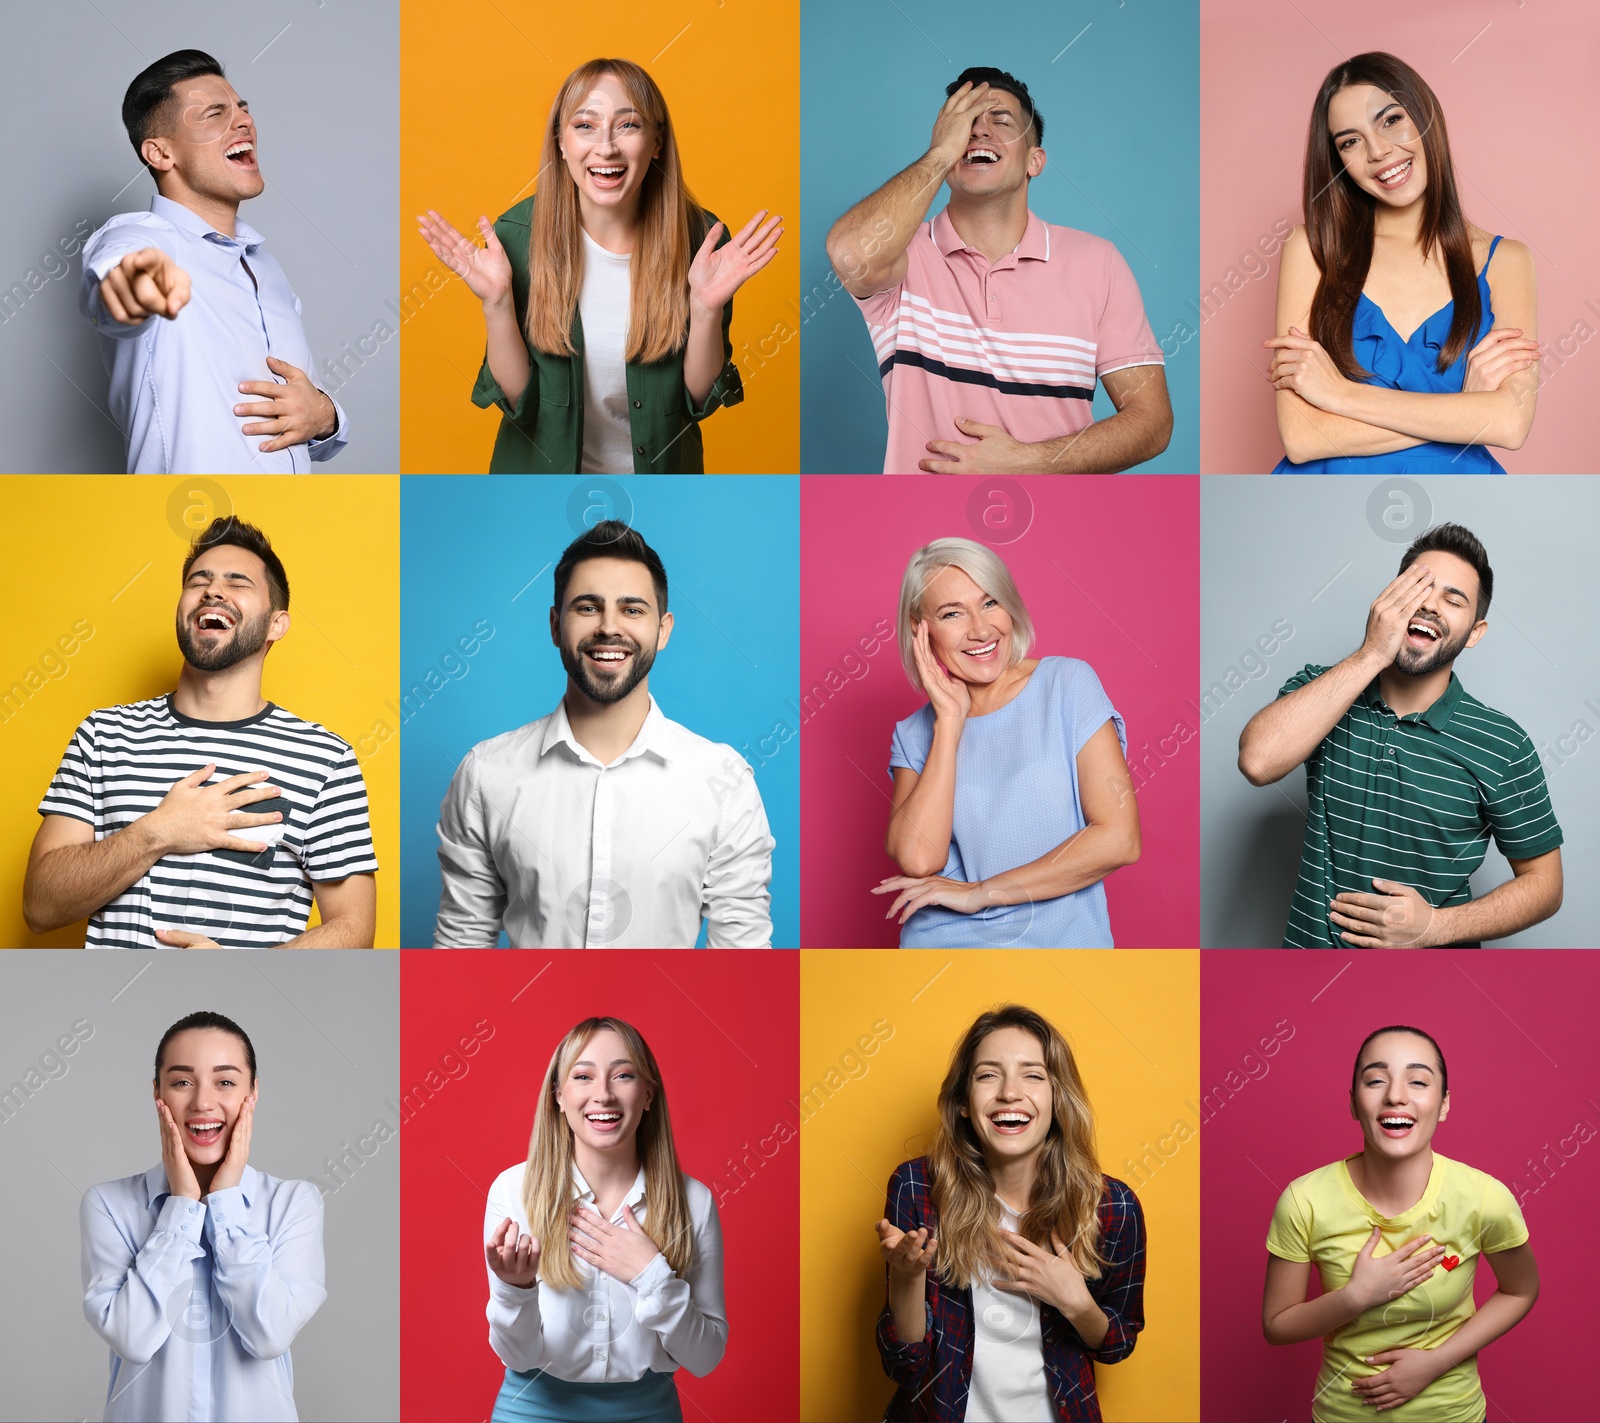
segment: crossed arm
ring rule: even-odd
[[[1296,229],[1283,248],[1278,289],[1274,365],[1277,424],[1285,452],[1291,462],[1392,453],[1430,441],[1519,449],[1525,441],[1535,414],[1539,373],[1531,346],[1537,336],[1536,281],[1531,257],[1523,243],[1503,239],[1493,259],[1492,294],[1496,327],[1471,351],[1462,393],[1407,392],[1350,380],[1340,374],[1322,347],[1309,338],[1310,310],[1320,276],[1302,228]]]

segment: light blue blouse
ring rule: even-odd
[[[1084,828],[1075,757],[1109,718],[1126,753],[1126,729],[1091,666],[1076,658],[1044,657],[1019,695],[998,710],[966,721],[958,750],[950,852],[942,876],[972,883],[1035,861]],[[1070,894],[1032,903],[992,907],[968,916],[938,906],[918,910],[901,929],[902,948],[1113,948],[1103,881]],[[890,765],[922,772],[933,741],[934,713],[926,706],[894,728]]]
[[[171,1195],[163,1165],[144,1173],[89,1188],[80,1207],[85,1316],[113,1351],[105,1420],[298,1422],[289,1345],[325,1299],[322,1195],[312,1182],[275,1179],[246,1165],[240,1184],[196,1200]]]

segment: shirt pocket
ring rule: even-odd
[[[572,378],[571,363],[566,359],[538,361],[536,367],[535,374],[538,384],[538,398],[541,406],[547,405],[564,409],[570,407],[572,400]]]

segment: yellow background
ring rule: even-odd
[[[399,738],[381,742],[370,734],[379,719],[398,724],[385,702],[397,696],[399,679],[399,479],[394,476],[299,477],[7,476],[4,527],[0,531],[0,576],[6,617],[0,625],[0,694],[10,694],[14,684],[82,618],[94,627],[59,679],[45,676],[43,687],[0,723],[4,797],[0,805],[0,947],[81,947],[83,925],[35,937],[21,919],[21,895],[28,852],[39,823],[37,809],[75,728],[91,710],[169,693],[183,664],[173,629],[182,565],[191,538],[216,515],[231,512],[264,530],[284,563],[291,589],[291,631],[266,657],[262,695],[355,745],[367,786],[378,860],[377,945],[398,944],[399,826]]]
[[[455,277],[435,293],[425,279],[450,276],[417,233],[415,216],[431,207],[474,237],[479,214],[495,219],[535,189],[543,127],[560,83],[581,63],[598,56],[621,57],[642,65],[662,89],[676,130],[686,182],[697,200],[737,232],[760,207],[783,215],[785,232],[774,260],[735,294],[731,339],[746,391],[744,403],[712,414],[703,426],[708,473],[794,472],[799,461],[799,32],[797,0],[734,4],[721,0],[678,0],[666,6],[571,7],[511,0],[467,8],[437,0],[407,0],[401,15],[401,211],[400,215],[402,471],[467,474],[486,470],[501,415],[476,408],[469,399],[486,341],[480,305]]]
[[[1101,1169],[1134,1187],[1147,1225],[1146,1325],[1131,1356],[1114,1366],[1095,1366],[1102,1413],[1107,1420],[1195,1420],[1199,1410],[1199,1136],[1179,1146],[1171,1128],[1181,1119],[1197,1130],[1189,1103],[1198,1101],[1199,953],[1185,950],[1089,953],[818,950],[801,952],[801,1417],[810,1423],[878,1418],[893,1391],[878,1357],[873,1333],[885,1292],[874,1227],[883,1214],[887,1182],[898,1163],[925,1153],[932,1140],[937,1092],[956,1042],[981,1010],[1005,1001],[1021,1002],[1046,1016],[1069,1039],[1095,1113]],[[894,1029],[858,1079],[844,1071],[845,1086],[821,1104],[807,1094],[881,1017]],[[1171,1150],[1164,1160],[1152,1151],[1142,1172],[1137,1164],[1162,1137]]]

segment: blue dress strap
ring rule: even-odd
[[[1480,271],[1479,276],[1481,277],[1486,273],[1487,267],[1492,260],[1495,251],[1502,238],[1501,234],[1493,237],[1490,248],[1483,267]]]

